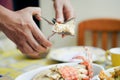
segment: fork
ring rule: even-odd
[[[53,23],[44,17],[41,16],[41,18],[47,22],[48,24],[53,25],[55,24]]]
[[[56,19],[54,17],[53,19],[52,22],[47,19],[44,17],[43,16],[40,17],[47,22],[47,23],[51,25],[54,25],[56,23]],[[74,17],[69,19],[69,20],[65,21],[64,23],[61,23],[61,24],[64,24],[72,20],[75,19]],[[52,23],[53,22],[53,23]]]
[[[52,22],[45,18],[46,18],[41,16],[42,19],[45,20],[49,25],[54,25],[56,20],[53,18]],[[48,38],[47,39],[50,40],[50,38],[56,34],[56,32],[54,32],[52,34],[48,36]],[[53,22],[53,23],[52,23]]]

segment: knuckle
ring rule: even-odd
[[[17,23],[16,24],[22,28],[24,28],[29,25],[29,22],[22,20],[21,20]]]

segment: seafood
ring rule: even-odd
[[[88,48],[85,48],[86,52],[86,58],[82,56],[77,56],[72,59],[82,59],[84,61],[78,64],[82,64],[85,65],[88,71],[88,73],[89,79],[87,80],[90,80],[92,78],[93,74],[92,61],[92,57],[88,50]]]
[[[83,62],[76,64],[78,65],[70,66],[66,65],[62,66],[57,67],[59,66],[57,66],[50,68],[49,72],[46,73],[48,74],[45,73],[41,75],[40,76],[43,76],[40,78],[39,77],[39,75],[35,77],[33,80],[41,80],[41,79],[44,80],[91,80],[92,76],[93,76],[92,63],[91,54],[89,53],[87,48],[85,48],[86,52],[87,58],[86,58],[82,56],[77,56],[72,59],[82,59],[83,61]]]
[[[67,35],[74,36],[75,34],[75,29],[74,31],[75,27],[75,22],[74,18],[71,18],[71,19],[63,23],[59,23],[55,21],[57,20],[54,20],[53,24],[54,22],[52,30],[53,32],[48,38],[49,41],[52,36],[53,36],[57,33],[62,35],[62,37],[63,37]]]
[[[120,80],[120,66],[116,67],[115,67],[112,72],[111,70],[109,73],[110,75],[107,74],[103,71],[100,72],[98,76],[99,76],[100,80]]]
[[[88,70],[87,70],[85,65],[81,65],[77,63],[76,65],[72,66],[65,65],[63,66],[57,66],[50,68],[50,69],[43,72],[37,75],[32,79],[34,80],[90,80],[87,78],[90,78],[86,75],[88,74]]]
[[[84,74],[86,74],[86,76],[85,77],[80,80],[83,80],[91,80],[91,79],[93,75],[92,63],[92,59],[91,55],[88,50],[88,48],[85,48],[86,54],[86,58],[82,56],[77,56],[72,59],[81,59],[84,61],[78,64],[83,65],[85,65],[87,70],[88,70],[88,72]],[[60,71],[60,73],[65,80],[79,80],[79,73],[77,73],[77,70],[73,67],[66,66],[64,67],[63,67],[59,69]]]

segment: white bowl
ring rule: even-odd
[[[32,80],[35,75],[41,72],[43,72],[43,71],[48,69],[57,65],[57,66],[70,65],[68,66],[78,65],[78,63],[64,63],[60,64],[57,64],[43,67],[41,67],[37,69],[27,72],[23,74],[22,74],[15,79],[16,80]],[[101,70],[105,70],[104,69],[102,66],[95,64],[93,64],[93,66],[94,76],[98,74]]]

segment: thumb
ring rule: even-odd
[[[31,15],[35,16],[38,20],[41,20],[41,8],[39,7],[28,7],[26,8],[28,12],[29,11]]]

